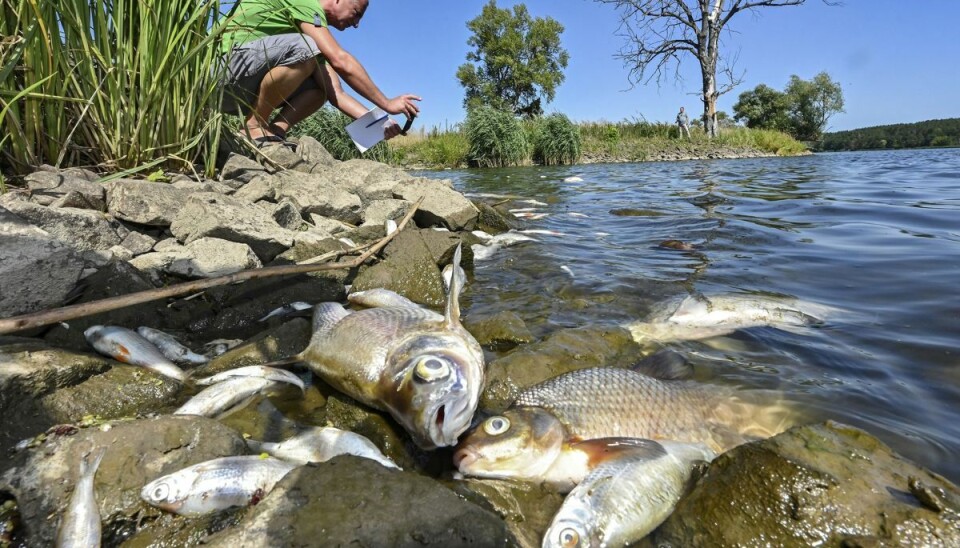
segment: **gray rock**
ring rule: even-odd
[[[35,449],[24,451],[17,455],[14,465],[0,477],[0,491],[11,493],[17,500],[27,546],[53,546],[59,523],[50,517],[62,515],[76,484],[79,460],[85,454],[99,448],[107,449],[93,483],[105,533],[131,527],[140,519],[150,520],[161,515],[161,511],[141,503],[139,492],[145,484],[159,477],[207,460],[246,453],[247,449],[240,435],[214,420],[192,416],[166,416],[161,418],[119,422],[81,429],[63,429],[65,435],[52,434]]]
[[[507,349],[522,344],[530,343],[534,340],[532,334],[520,316],[513,311],[503,311],[492,316],[476,320],[468,319],[465,323],[466,328],[477,340],[482,345],[491,346],[499,350]]]
[[[210,537],[207,544],[214,547],[259,547],[316,545],[321,538],[323,544],[333,546],[356,545],[361,546],[419,547],[424,545],[500,547],[515,544],[504,522],[493,513],[462,499],[436,481],[423,476],[388,469],[368,459],[342,455],[328,462],[298,468],[287,474],[261,502],[250,511],[238,525]]]
[[[82,258],[73,248],[57,239],[47,232],[31,224],[4,208],[0,207],[0,258],[0,317],[9,317],[60,305],[74,287],[85,266]]]
[[[14,189],[8,189],[7,192],[0,195],[0,207],[9,208],[9,204],[29,201],[29,195],[26,190]]]
[[[222,194],[233,194],[234,188],[226,184],[214,181],[206,181],[200,182],[187,178],[170,183],[172,187],[189,192],[214,192]]]
[[[250,182],[259,175],[266,173],[265,168],[255,161],[243,155],[234,153],[230,153],[221,170],[220,179],[223,183],[235,189],[239,188]]]
[[[368,203],[364,209],[362,215],[364,225],[378,225],[382,226],[387,219],[398,221],[409,211],[412,204],[408,201],[389,198],[385,199],[374,200]]]
[[[99,211],[103,211],[105,207],[102,201],[98,204],[93,202],[85,195],[77,191],[72,190],[61,196],[48,205],[52,208],[68,208],[87,209]]]
[[[212,237],[247,244],[263,262],[268,262],[293,244],[293,233],[279,226],[269,214],[236,198],[210,193],[199,193],[191,196],[171,224],[171,230],[178,239],[187,244],[202,237]]]
[[[314,138],[307,136],[301,136],[296,150],[299,154],[307,163],[324,168],[333,167],[340,163]],[[314,168],[314,172],[323,172],[320,169]]]
[[[424,178],[419,178],[398,184],[394,190],[394,197],[416,203],[422,196],[424,200],[413,218],[418,226],[425,227],[437,225],[444,226],[451,230],[471,230],[475,228],[478,215],[477,209],[466,197],[438,181]]]
[[[161,252],[168,251],[176,251],[184,248],[177,238],[166,238],[159,241],[154,244],[153,249],[155,251]]]
[[[30,192],[31,201],[43,205],[50,205],[72,192],[82,196],[82,202],[90,205],[90,209],[104,211],[106,206],[104,185],[93,181],[97,178],[89,179],[81,172],[75,172],[37,171],[26,176],[25,181]]]
[[[314,213],[309,215],[311,221],[318,230],[328,232],[332,235],[336,235],[350,229],[355,228],[351,225],[344,222],[317,214]]]
[[[295,203],[288,199],[284,199],[279,203],[272,207],[272,215],[275,221],[282,227],[292,230],[297,230],[303,225],[304,221],[300,213],[299,208]]]
[[[205,237],[193,241],[186,245],[186,251],[190,254],[189,258],[174,260],[168,267],[167,272],[173,274],[189,277],[196,277],[207,278],[221,276],[252,268],[259,268],[263,265],[248,245],[214,238]]]
[[[439,308],[445,305],[446,297],[441,272],[431,251],[417,231],[403,230],[393,239],[384,250],[384,260],[361,271],[353,282],[352,292],[378,288],[389,289],[419,304]]]
[[[131,231],[120,243],[120,245],[129,250],[134,256],[146,253],[152,250],[157,242],[153,237],[137,231]]]
[[[279,201],[285,198],[290,199],[300,207],[301,214],[305,216],[317,214],[353,224],[357,224],[362,220],[360,215],[362,203],[359,197],[340,186],[324,175],[285,172],[275,176],[280,182],[275,198]]]
[[[270,174],[263,174],[256,177],[235,192],[233,196],[238,199],[253,203],[263,200],[276,201],[276,191],[279,186],[280,181]]]
[[[168,226],[183,208],[190,193],[164,183],[125,179],[119,179],[108,184],[108,211],[114,216],[119,219],[145,225],[158,226]]]
[[[10,204],[10,211],[49,233],[56,238],[80,251],[97,250],[106,250],[121,243],[122,239],[118,233],[120,226],[114,219],[100,212],[85,209],[65,208],[50,208],[27,202]]]
[[[644,543],[650,546],[742,546],[759,545],[798,546],[960,546],[960,490],[945,478],[914,465],[862,430],[830,421],[824,424],[796,427],[766,440],[745,444],[726,452],[714,460],[688,496],[682,499],[671,516]]]

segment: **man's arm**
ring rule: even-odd
[[[326,60],[328,66],[341,77],[359,94],[390,114],[403,114],[412,119],[420,112],[415,102],[421,100],[418,96],[407,94],[388,99],[373,82],[364,68],[349,52],[341,48],[328,29],[323,27],[316,27],[313,23],[300,22],[300,28],[302,33],[314,40]],[[346,100],[342,97],[346,95],[341,89],[337,100],[351,110],[341,109],[347,114],[355,118],[367,111],[361,106],[360,114],[355,116],[352,112],[353,106],[349,104],[349,100],[359,105],[353,98]],[[331,79],[339,86],[338,78]],[[332,86],[329,90],[336,90]]]

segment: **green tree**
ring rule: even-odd
[[[793,74],[785,90],[789,107],[789,117],[793,136],[800,140],[819,140],[826,128],[830,117],[839,112],[844,112],[844,102],[842,90],[839,84],[833,81],[826,72],[821,72],[809,81],[804,80]]]
[[[760,84],[752,90],[743,92],[739,96],[738,101],[733,107],[735,121],[744,123],[748,128],[767,129],[785,131],[790,131],[789,107],[787,95],[764,84]]]
[[[480,104],[512,112],[525,117],[542,115],[544,104],[553,100],[557,88],[564,80],[563,70],[567,66],[569,55],[561,46],[560,37],[565,27],[552,18],[532,18],[524,4],[517,4],[512,10],[497,8],[495,0],[491,0],[483,8],[481,14],[466,24],[473,34],[467,42],[474,49],[467,54],[467,62],[459,67],[456,76],[465,90],[465,106],[469,109]]]

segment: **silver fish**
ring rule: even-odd
[[[211,358],[221,355],[231,349],[243,343],[244,341],[240,339],[217,339],[208,342],[204,346],[204,354]]]
[[[101,543],[101,522],[94,484],[95,475],[104,455],[106,449],[102,448],[94,453],[88,453],[80,460],[78,478],[64,515],[58,530],[56,544],[57,548],[78,548],[99,547]]]
[[[256,377],[233,377],[217,383],[210,386],[194,396],[172,414],[177,415],[196,415],[214,418],[223,418],[246,406],[267,389],[275,385],[274,381]]]
[[[187,377],[184,371],[163,355],[158,348],[133,330],[115,326],[94,325],[84,331],[84,335],[93,348],[102,354],[109,356],[121,362],[144,367],[162,375],[184,382]]]
[[[638,342],[653,340],[662,342],[705,339],[725,335],[744,328],[767,326],[797,333],[805,333],[810,326],[822,324],[828,316],[838,313],[841,309],[796,299],[733,294],[722,294],[709,296],[698,295],[687,296],[681,299],[670,299],[655,306],[653,311],[644,321],[631,323],[626,326]]]
[[[424,308],[407,306],[388,306],[349,312],[338,303],[322,303],[314,308],[313,335],[308,347],[298,357],[323,379],[342,392],[372,407],[388,411],[407,431],[419,446],[426,449],[453,445],[468,426],[476,409],[483,384],[484,362],[483,351],[475,339],[461,326],[458,298],[463,285],[460,277],[454,275],[444,316]],[[455,267],[459,267],[461,252],[459,245],[453,259]]]
[[[710,461],[716,454],[702,445],[627,439],[625,443],[636,443],[637,451],[625,451],[617,458],[608,460],[600,464],[568,494],[543,539],[542,548],[564,548],[576,546],[602,547],[631,545],[646,536],[669,516],[682,494],[696,461]]]
[[[387,219],[384,224],[385,232],[386,236],[391,234],[399,228],[395,220]]]
[[[224,371],[209,377],[194,379],[195,384],[200,385],[210,385],[222,382],[232,378],[247,377],[259,378],[270,381],[284,382],[292,384],[305,391],[305,384],[302,379],[295,374],[286,370],[260,365],[246,366]]]
[[[383,288],[377,288],[368,290],[351,293],[346,297],[350,303],[370,308],[377,307],[419,307],[418,304],[403,296],[391,290]]]
[[[446,289],[449,291],[452,283],[452,277],[455,271],[461,280],[461,285],[466,286],[466,274],[462,267],[458,267],[454,269],[452,264],[447,264],[442,271],[442,275]]]
[[[233,506],[242,506],[255,503],[269,492],[277,482],[299,465],[281,459],[255,455],[225,457],[203,462],[159,478],[147,484],[141,491],[140,496],[147,503],[167,511],[186,516],[199,516],[226,509]]]
[[[312,308],[311,304],[305,302],[297,301],[282,306],[270,312],[258,320],[259,322],[263,322],[273,317],[283,317],[295,312]]]
[[[400,469],[397,465],[380,451],[369,439],[356,433],[331,427],[314,427],[303,430],[292,437],[278,443],[262,442],[250,439],[246,440],[249,447],[255,451],[268,453],[273,456],[300,464],[326,461],[336,456],[347,454],[371,459],[386,467]]]
[[[202,365],[209,361],[208,357],[196,353],[178,341],[175,337],[162,331],[145,326],[141,326],[136,330],[139,334],[152,343],[159,349],[164,356],[173,361],[182,365]]]

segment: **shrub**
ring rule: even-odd
[[[291,136],[308,136],[317,140],[335,158],[342,161],[359,158],[363,158],[381,162],[388,162],[391,156],[387,142],[383,141],[361,154],[347,132],[346,127],[353,120],[340,111],[327,105],[299,123],[291,129]]]
[[[573,164],[577,162],[581,155],[581,140],[579,128],[575,125],[563,114],[555,113],[537,120],[532,139],[532,160],[543,165],[554,165]]]
[[[479,167],[503,167],[521,164],[527,157],[528,142],[521,122],[510,112],[497,110],[490,107],[482,106],[471,109],[468,113],[465,125],[465,130],[469,146],[468,160],[471,165]]]

